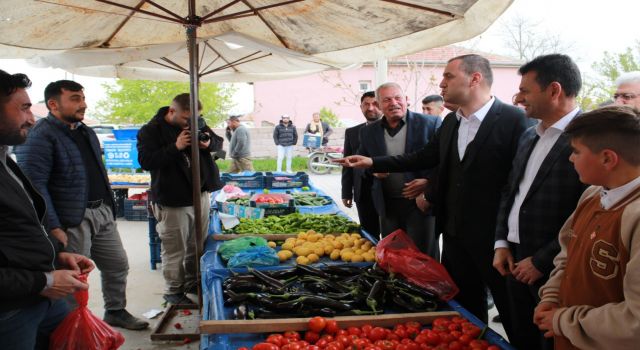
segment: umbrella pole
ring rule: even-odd
[[[190,129],[192,137],[191,155],[192,171],[192,191],[195,225],[196,271],[195,271],[198,295],[198,304],[201,310],[202,302],[200,264],[200,259],[202,247],[202,229],[203,223],[201,219],[202,208],[200,199],[201,193],[200,169],[198,139],[198,92],[199,73],[198,60],[198,49],[196,40],[197,34],[197,25],[193,24],[186,24],[187,45],[189,58],[190,90]],[[188,21],[193,21],[196,19],[195,12],[195,0],[189,1],[189,14]]]

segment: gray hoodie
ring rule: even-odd
[[[249,132],[244,125],[239,125],[234,131],[230,140],[229,152],[231,158],[246,158],[250,157],[250,137]]]

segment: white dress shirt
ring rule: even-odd
[[[534,147],[527,161],[524,174],[521,180],[508,217],[508,233],[507,240],[514,243],[520,243],[519,230],[519,216],[521,207],[538,172],[543,162],[570,121],[577,115],[579,108],[576,108],[545,130],[540,122],[537,125],[535,130],[539,138]],[[508,247],[508,241],[500,240],[495,243],[494,248]]]
[[[462,110],[458,109],[456,112],[456,116],[460,124],[458,131],[458,138],[457,142],[459,157],[462,161],[467,147],[474,139],[483,121],[491,107],[495,101],[495,97],[493,97],[478,110],[467,117],[462,114]]]
[[[640,177],[637,178],[622,186],[612,189],[608,190],[603,188],[600,193],[601,197],[600,201],[603,209],[608,210],[629,194],[639,186],[640,186]]]

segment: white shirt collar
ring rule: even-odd
[[[552,129],[558,130],[559,132],[563,132],[564,130],[577,114],[579,111],[579,107],[577,107],[557,121],[547,129],[545,131],[542,127],[542,123],[540,121],[536,127],[536,132],[541,138],[547,130]]]
[[[625,197],[639,186],[640,186],[640,176],[631,181],[626,184],[616,188],[607,190],[603,187],[600,193],[601,197],[600,199],[602,207],[606,210],[610,209],[617,203]]]
[[[459,122],[460,121],[462,117],[463,118],[470,120],[475,117],[477,119],[481,122],[483,121],[491,107],[495,101],[495,97],[492,96],[490,100],[486,103],[479,109],[473,113],[467,118],[462,114],[462,111],[460,107],[456,112],[456,116]]]

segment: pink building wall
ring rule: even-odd
[[[289,114],[297,127],[303,127],[312,119],[312,114],[324,107],[331,109],[343,122],[344,126],[356,125],[364,120],[359,108],[360,82],[369,82],[369,89],[373,90],[377,86],[375,80],[375,69],[370,65],[365,65],[358,69],[342,71],[331,71],[292,79],[254,83],[254,95],[255,101],[254,112],[250,114],[256,127],[260,127],[263,121],[277,123],[281,114]],[[410,110],[421,112],[421,99],[427,95],[440,93],[439,85],[444,64],[423,64],[417,63],[411,68],[407,65],[388,65],[388,80],[400,84],[409,98]],[[510,103],[513,95],[517,92],[520,78],[517,72],[518,65],[511,64],[493,66],[494,79],[493,94],[502,101]]]

